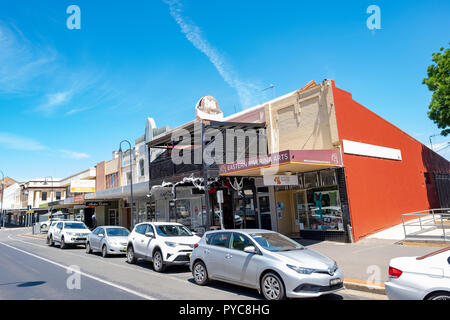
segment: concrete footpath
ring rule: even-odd
[[[301,244],[308,248],[324,254],[335,260],[340,268],[344,270],[344,281],[346,288],[381,294],[385,293],[384,286],[384,282],[388,280],[388,275],[389,263],[392,258],[406,256],[421,256],[441,248],[429,245],[421,245],[415,246],[398,244],[402,243],[396,240],[374,239],[368,239],[366,238],[356,243],[350,244],[325,241],[298,240]]]

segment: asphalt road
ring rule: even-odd
[[[22,229],[0,230],[0,299],[46,299],[56,300],[87,299],[91,300],[140,299],[204,300],[253,300],[262,298],[257,291],[219,282],[211,282],[208,286],[200,287],[194,283],[188,267],[171,267],[163,274],[154,272],[150,262],[140,261],[135,265],[128,264],[124,256],[106,258],[102,258],[100,254],[86,254],[83,247],[62,250],[58,247],[50,247],[46,245],[44,239],[37,239],[26,235],[30,231]],[[345,300],[365,300],[381,298],[379,296],[352,290],[343,290],[338,293],[325,296],[318,299]]]

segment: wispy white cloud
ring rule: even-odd
[[[47,46],[43,46],[33,45],[14,24],[6,24],[0,21],[0,93],[19,93],[25,91],[32,81],[32,80],[41,75],[52,71],[52,62],[54,62],[57,56],[56,51]]]
[[[70,100],[72,95],[72,90],[67,90],[69,91],[64,91],[46,95],[46,102],[43,104],[37,107],[36,110],[41,111],[42,111],[47,114],[50,114],[54,112],[57,108],[66,103]]]
[[[62,149],[56,150],[46,146],[34,139],[26,137],[20,136],[5,132],[0,132],[0,148],[23,151],[31,152],[44,151],[52,154],[59,155],[64,158],[73,159],[77,160],[82,159],[90,158],[90,155],[86,153],[78,152]]]
[[[0,145],[8,149],[28,151],[37,151],[44,150],[48,149],[48,148],[36,140],[11,134],[10,133],[0,132]]]
[[[76,152],[63,149],[59,149],[61,150],[58,150],[64,157],[74,159],[83,159],[88,158],[91,156],[85,153]]]
[[[248,107],[257,103],[257,101],[261,96],[261,88],[251,82],[241,80],[231,66],[227,63],[221,53],[209,43],[207,39],[203,36],[200,28],[182,15],[183,11],[182,3],[178,0],[164,0],[165,3],[169,5],[170,13],[176,22],[180,27],[182,32],[186,37],[194,46],[196,48],[206,55],[226,83],[237,91],[241,103],[243,107]]]

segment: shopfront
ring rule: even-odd
[[[345,207],[343,211],[342,203],[346,204],[345,195],[345,190],[341,190],[338,184],[339,169],[328,169],[324,170],[302,173],[297,173],[298,185],[292,186],[276,186],[275,191],[276,211],[278,223],[278,231],[289,236],[321,240],[327,239],[339,241],[346,241],[346,221],[349,221],[348,217],[344,217]]]
[[[304,238],[322,240],[326,239],[344,242],[348,240],[348,227],[350,223],[346,195],[344,170],[341,163],[339,150],[288,150],[255,159],[246,159],[237,166],[233,163],[220,166],[220,175],[235,180],[237,175],[259,175],[259,181],[257,177],[250,178],[260,182],[256,188],[255,200],[258,222],[254,224],[267,230],[271,226],[280,233],[296,238]],[[244,189],[244,194],[249,195],[249,191]]]

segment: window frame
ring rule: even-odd
[[[231,239],[230,237],[229,244],[229,249],[236,250],[242,252],[244,252],[244,250],[236,249],[237,248],[232,248],[232,241],[234,240],[234,236],[235,234],[240,235],[248,239],[252,245],[250,246],[254,246],[258,251],[259,249],[255,244],[250,237],[245,234],[238,232],[232,232]]]

